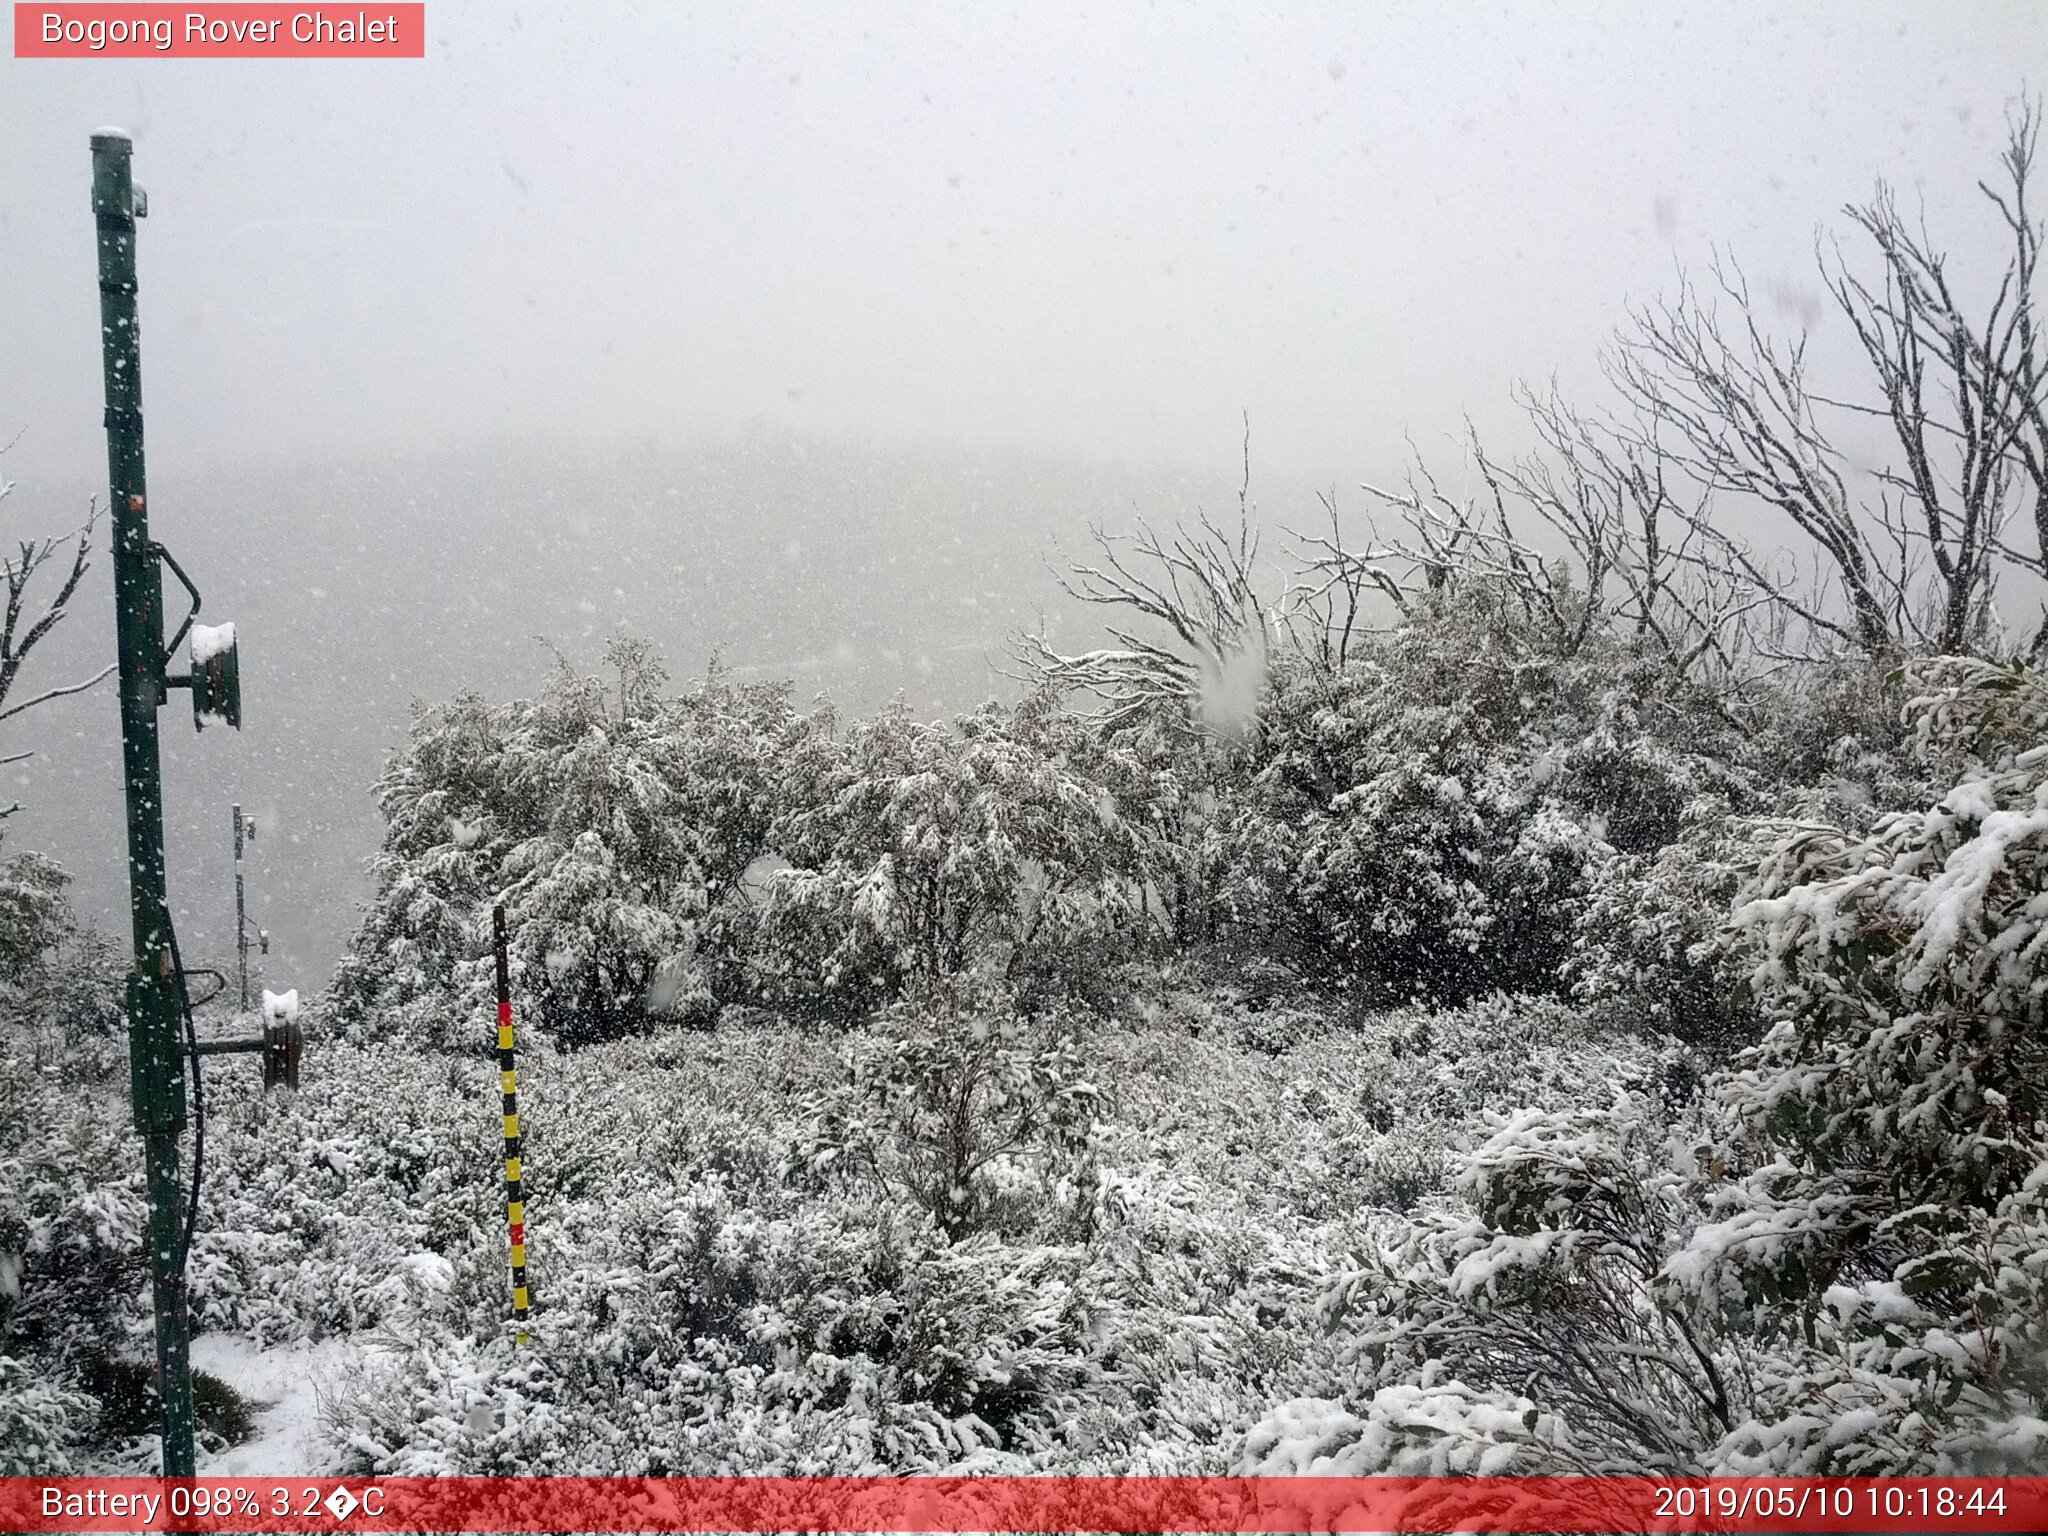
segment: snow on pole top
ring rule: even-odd
[[[95,129],[92,134],[93,139],[108,139],[132,142],[132,134],[123,127],[110,125]]]
[[[232,621],[215,626],[193,624],[190,636],[192,658],[195,664],[203,663],[233,648],[236,640],[235,627]]]
[[[295,1020],[299,1011],[300,1003],[298,991],[294,988],[281,993],[274,993],[266,989],[262,992],[262,1012],[266,1018],[286,1022]]]

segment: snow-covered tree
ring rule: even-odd
[[[4,824],[0,824],[0,1050],[24,1050],[39,1067],[93,1076],[104,1073],[121,1053],[116,1036],[121,1020],[121,958],[106,937],[78,920],[65,894],[71,878],[56,862],[34,852],[4,853]]]
[[[788,866],[767,877],[756,963],[786,998],[854,1012],[904,989],[970,973],[1013,978],[1044,957],[1140,937],[1144,907],[1138,839],[1114,796],[1074,759],[1086,749],[1085,736],[1041,694],[1012,710],[987,705],[949,726],[917,722],[899,705],[851,726],[836,749],[803,757],[769,841]]]
[[[705,1017],[718,1006],[719,938],[734,939],[746,871],[766,850],[784,750],[807,729],[780,688],[735,688],[714,672],[697,690],[671,701],[661,695],[665,676],[640,643],[616,641],[607,650],[617,683],[564,674],[537,702],[508,740],[512,777],[522,800],[543,809],[538,827],[507,849],[500,874],[517,953],[546,1023],[567,1041],[607,1038],[639,1027],[652,1014]]]
[[[63,892],[69,878],[55,862],[31,851],[0,857],[0,987],[19,987],[53,948],[70,920]],[[0,829],[0,848],[4,848],[4,829]]]
[[[791,709],[786,688],[735,685],[716,670],[679,698],[664,693],[665,676],[642,643],[616,639],[607,649],[610,679],[559,669],[539,698],[496,707],[470,694],[422,714],[377,788],[388,834],[373,867],[378,887],[333,989],[346,1021],[366,1027],[414,1003],[470,1032],[490,994],[490,908],[506,904],[521,991],[537,1005],[543,1024],[569,1041],[611,1037],[662,1014],[700,1016],[732,986],[748,926],[746,872],[763,853],[789,759],[814,729]]]
[[[1631,673],[1611,642],[1560,655],[1549,632],[1495,589],[1474,581],[1417,598],[1398,628],[1352,641],[1350,663],[1339,671],[1293,663],[1277,669],[1258,746],[1224,808],[1230,843],[1224,900],[1240,925],[1304,975],[1360,986],[1372,997],[1456,1000],[1497,989],[1556,989],[1594,866],[1611,869],[1617,854],[1651,855],[1678,834],[1681,809],[1711,781],[1712,716],[1680,686]]]

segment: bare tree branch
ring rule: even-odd
[[[1104,705],[1108,727],[1118,729],[1161,709],[1177,728],[1205,735],[1213,730],[1201,707],[1218,682],[1253,664],[1261,674],[1275,642],[1276,617],[1259,595],[1253,575],[1259,552],[1249,504],[1249,424],[1237,528],[1228,532],[1203,514],[1192,529],[1182,526],[1163,536],[1141,517],[1134,535],[1112,535],[1097,525],[1090,530],[1098,554],[1094,562],[1070,560],[1053,574],[1065,592],[1082,603],[1134,615],[1164,632],[1154,638],[1122,620],[1106,625],[1113,646],[1077,654],[1061,653],[1042,635],[1021,636],[1016,648],[1027,677],[1039,685],[1090,692]]]
[[[1725,329],[1717,306],[1683,282],[1675,299],[1635,309],[1631,325],[1605,359],[1609,378],[1642,420],[1670,430],[1675,441],[1637,440],[1641,449],[1657,452],[1707,490],[1752,498],[1777,510],[1826,557],[1849,612],[1848,624],[1820,624],[1822,632],[1850,637],[1869,656],[1891,656],[1903,647],[1884,594],[1881,563],[1844,480],[1841,456],[1820,426],[1807,384],[1803,337],[1788,343],[1767,336],[1759,325],[1746,281],[1732,261],[1718,257],[1713,268],[1720,298],[1735,314],[1734,332]],[[1811,625],[1819,609],[1802,602],[1797,616]],[[1760,569],[1748,560],[1745,573],[1756,580]]]
[[[91,542],[100,512],[96,501],[90,504],[85,522],[70,534],[18,542],[14,555],[0,559],[0,721],[23,712],[38,704],[89,688],[115,670],[110,666],[86,682],[51,690],[9,707],[6,702],[31,654],[64,617],[90,565]],[[29,590],[43,568],[58,557],[69,546],[69,564],[53,593],[34,615],[29,609]],[[0,500],[12,490],[12,484],[0,479]]]
[[[0,710],[0,720],[4,720],[53,699],[83,692],[97,685],[116,670],[115,663],[110,663],[90,678],[74,684],[50,689],[40,694]],[[13,759],[0,759],[3,763]]]

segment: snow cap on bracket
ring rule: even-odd
[[[216,626],[193,624],[190,634],[191,651],[194,662],[204,662],[227,651],[236,645],[235,625],[230,621]]]

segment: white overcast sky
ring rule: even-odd
[[[1014,445],[1092,458],[1212,463],[1235,452],[1240,412],[1250,412],[1260,464],[1310,479],[1399,459],[1403,432],[1442,438],[1465,410],[1494,423],[1515,377],[1587,378],[1595,347],[1624,309],[1723,240],[1765,284],[1810,291],[1813,232],[1881,174],[1918,189],[1964,248],[1988,228],[1965,194],[1994,164],[2006,101],[2048,77],[2048,6],[2031,3],[1222,5],[462,5],[430,0],[425,61],[40,61],[0,62],[0,427],[27,430],[9,474],[91,475],[102,460],[86,137],[102,122],[129,126],[153,210],[144,231],[145,387],[153,465],[187,469],[245,454],[301,456],[550,434],[701,437],[760,421],[867,438]]]

